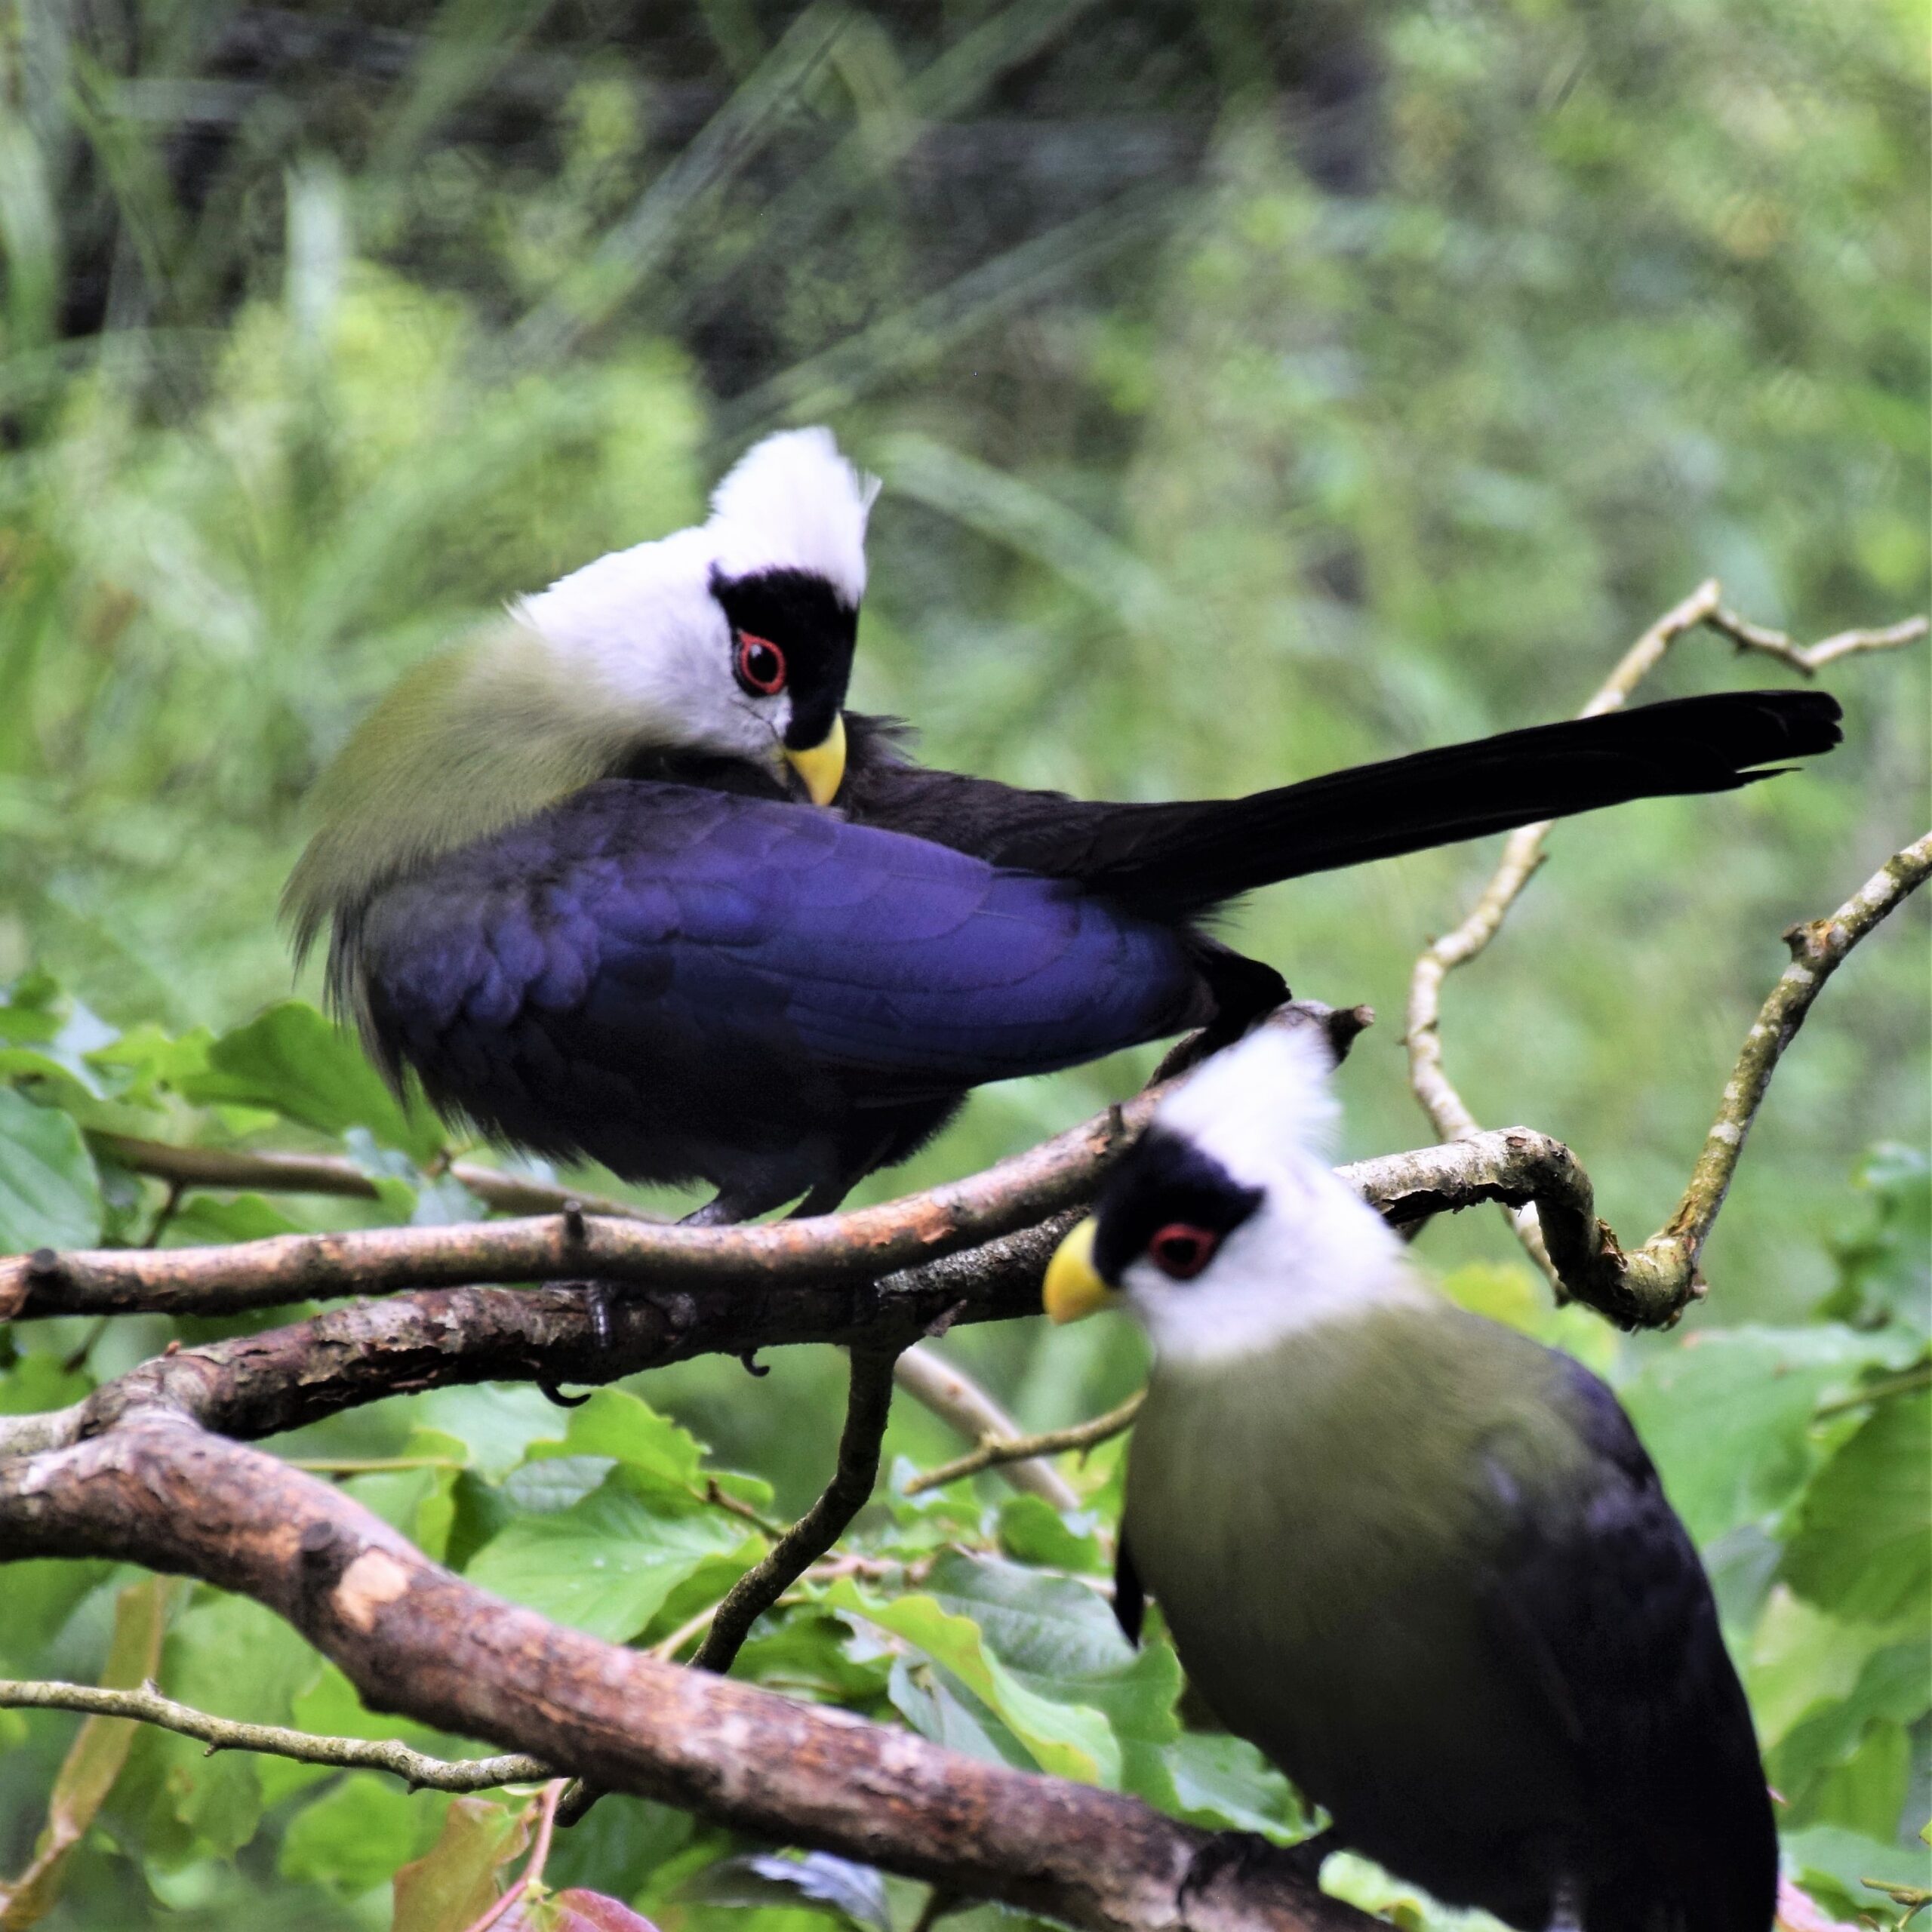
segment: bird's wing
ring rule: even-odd
[[[608,1054],[642,1057],[669,1032],[733,1054],[753,1045],[851,1079],[887,1101],[1070,1065],[1192,1024],[1200,984],[1186,940],[1057,882],[995,869],[952,850],[808,808],[679,786],[617,781],[592,786],[531,821],[453,857],[390,896],[374,945],[383,1006],[439,1031],[458,1014],[472,1026],[510,1027],[527,1017],[551,1033],[594,1034]]]
[[[1553,1486],[1518,1516],[1521,1530],[1498,1578],[1491,1605],[1493,1631],[1543,1694],[1573,1743],[1603,1843],[1629,1853],[1629,1866],[1592,1896],[1585,1915],[1592,1932],[1768,1932],[1777,1885],[1776,1831],[1747,1703],[1724,1645],[1710,1588],[1694,1549],[1664,1494],[1655,1469],[1611,1390],[1579,1364],[1563,1362],[1565,1404],[1591,1452],[1590,1475],[1582,1487]],[[1513,1503],[1518,1483],[1498,1470],[1494,1479]]]

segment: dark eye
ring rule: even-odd
[[[737,659],[737,681],[748,691],[765,696],[775,695],[783,689],[786,678],[786,665],[783,651],[768,640],[748,633],[740,633]]]
[[[1164,1274],[1176,1280],[1189,1280],[1198,1275],[1208,1264],[1220,1244],[1220,1236],[1217,1232],[1178,1221],[1163,1226],[1151,1238],[1146,1252]]]

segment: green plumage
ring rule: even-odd
[[[1564,1416],[1549,1353],[1510,1332],[1418,1295],[1293,1333],[1256,1355],[1213,1362],[1163,1361],[1156,1367],[1133,1441],[1124,1527],[1141,1580],[1160,1604],[1194,1681],[1217,1714],[1327,1802],[1367,1784],[1433,1835],[1479,1829],[1468,1812],[1471,1791],[1484,1792],[1480,1829],[1531,1827],[1576,1801],[1571,1749],[1553,1711],[1497,1647],[1488,1626],[1513,1527],[1497,1489],[1498,1475],[1547,1509],[1574,1484],[1587,1452]]]

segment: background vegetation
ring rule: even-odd
[[[389,1192],[369,1215],[475,1212],[288,992],[274,903],[303,832],[300,801],[370,700],[405,665],[489,610],[599,552],[688,521],[748,440],[784,422],[822,419],[884,478],[856,701],[912,718],[934,759],[1119,797],[1224,792],[1574,709],[1616,652],[1701,577],[1795,635],[1903,616],[1927,599],[1927,133],[1921,18],[1897,1],[628,8],[609,0],[369,4],[336,16],[158,0],[67,0],[0,14],[0,1244],[150,1238],[159,1194],[104,1158],[82,1131],[328,1148],[380,1170]],[[1774,1090],[1707,1258],[1694,1333],[1622,1343],[1534,1287],[1498,1224],[1438,1226],[1419,1251],[1454,1293],[1577,1347],[1624,1391],[1717,1575],[1746,1668],[1795,1867],[1830,1906],[1889,1909],[1858,1880],[1926,1881],[1926,907],[1910,906],[1828,993]],[[1712,801],[1658,801],[1571,826],[1495,951],[1452,986],[1448,1051],[1486,1121],[1524,1120],[1569,1140],[1626,1233],[1654,1225],[1679,1187],[1751,1012],[1783,962],[1778,932],[1841,900],[1888,851],[1924,829],[1928,669],[1923,648],[1838,667],[1845,746],[1804,777]],[[774,1510],[800,1507],[829,1464],[839,1369],[808,1352],[754,1386],[734,1366],[697,1365],[571,1416],[531,1390],[434,1395],[342,1419],[288,1452],[422,1466],[354,1480],[427,1547],[552,1614],[650,1641],[675,1629],[756,1554],[737,1520],[666,1501],[697,1451],[638,1399],[692,1428]],[[1223,1740],[1177,1733],[1160,1651],[1131,1665],[1081,1586],[1111,1520],[1112,1457],[1094,1522],[964,1486],[925,1505],[887,1502],[860,1539],[921,1587],[863,1600],[850,1581],[789,1612],[740,1669],[906,1720],[964,1746],[1124,1782],[1174,1809],[1293,1827],[1278,1783]],[[386,1926],[391,1878],[440,1828],[446,1803],[368,1775],[315,1777],[144,1736],[45,1924]],[[1452,851],[1264,894],[1229,921],[1303,992],[1384,1014],[1345,1075],[1350,1152],[1414,1144],[1397,1033],[1408,964],[1460,914],[1490,859]],[[266,1614],[213,1592],[174,1598],[162,1681],[191,1702],[320,1730],[375,1724]],[[665,1924],[786,1932],[793,1907],[717,1903],[695,1875],[735,1848],[652,1807],[611,1801],[561,1854],[567,1877],[632,1898]],[[960,1335],[950,1343],[1030,1424],[1091,1414],[1131,1386],[1140,1366],[1124,1325]],[[124,1574],[66,1565],[8,1572],[0,1670],[95,1676]],[[961,1172],[1125,1091],[1139,1063],[1021,1084],[977,1100],[894,1190]],[[9,1343],[0,1407],[45,1407],[165,1339],[41,1325]],[[0,1716],[0,1870],[24,1863],[72,1719]],[[342,1222],[343,1203],[189,1195],[158,1237],[174,1242]],[[1686,641],[1660,693],[1786,675]],[[948,1451],[942,1431],[902,1403],[888,1447],[911,1463]],[[583,1591],[596,1559],[643,1564],[601,1596]]]

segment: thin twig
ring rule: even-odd
[[[159,1694],[151,1685],[122,1690],[52,1681],[0,1680],[0,1708],[57,1709],[138,1721],[202,1741],[210,1751],[241,1750],[333,1767],[382,1770],[402,1779],[411,1788],[465,1793],[552,1778],[552,1768],[528,1755],[512,1755],[466,1760],[445,1760],[417,1752],[398,1742],[311,1734],[285,1727],[234,1721],[211,1715]]]
[[[1873,1379],[1846,1396],[1820,1405],[1814,1413],[1813,1421],[1823,1421],[1900,1396],[1920,1392],[1932,1387],[1932,1360],[1923,1360],[1908,1369]]]
[[[968,1454],[915,1475],[904,1484],[903,1493],[909,1497],[934,1489],[984,1470],[1023,1459],[1090,1449],[1131,1428],[1144,1399],[1144,1391],[1137,1392],[1115,1409],[1084,1423],[1023,1438],[987,1441]]]
[[[1449,973],[1479,956],[1494,938],[1505,918],[1543,863],[1552,820],[1518,829],[1506,841],[1500,863],[1466,918],[1423,951],[1412,971],[1404,1034],[1413,1092],[1439,1134],[1446,1140],[1468,1137],[1483,1130],[1444,1069],[1440,1032],[1441,987]],[[1807,648],[1782,634],[1749,623],[1723,607],[1719,581],[1712,577],[1656,621],[1629,649],[1577,715],[1586,718],[1620,709],[1679,638],[1701,625],[1731,638],[1741,648],[1777,657],[1808,676],[1831,661],[1856,652],[1896,648],[1927,635],[1927,620],[1916,617],[1881,629],[1844,631]],[[1534,1205],[1509,1211],[1512,1228],[1531,1258],[1554,1284],[1558,1280]]]
[[[1022,1433],[1016,1422],[988,1392],[949,1360],[943,1360],[927,1347],[915,1344],[900,1354],[894,1369],[896,1385],[970,1441],[977,1444],[1017,1442]],[[1063,1512],[1078,1507],[1078,1496],[1046,1460],[1023,1454],[998,1464],[1001,1477],[1014,1489],[1039,1496],[1056,1510]]]
[[[781,1536],[763,1558],[739,1578],[711,1614],[706,1636],[691,1662],[691,1667],[721,1675],[727,1673],[753,1625],[809,1567],[833,1546],[869,1497],[876,1483],[882,1440],[889,1417],[893,1387],[893,1350],[852,1349],[847,1413],[832,1480],[806,1512]],[[578,1822],[602,1794],[598,1788],[581,1780],[573,1782],[564,1795],[559,1815],[566,1826]]]

